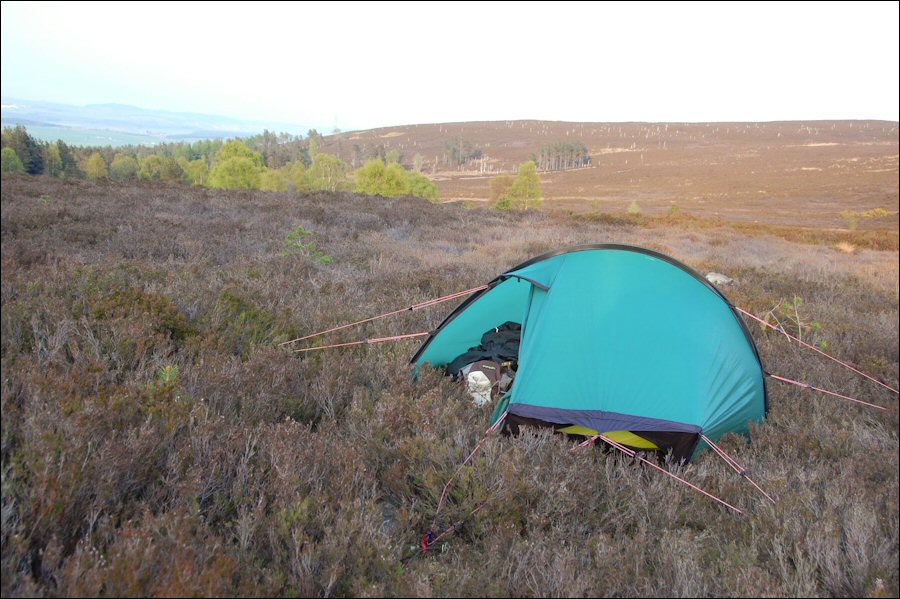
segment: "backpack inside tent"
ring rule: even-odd
[[[510,389],[500,396],[492,419],[507,413],[504,426],[515,431],[521,424],[549,426],[563,433],[589,436],[600,434],[630,448],[670,453],[678,459],[689,460],[702,448],[701,434],[715,442],[727,432],[747,434],[749,422],[762,422],[767,410],[764,370],[752,337],[733,306],[715,286],[687,266],[658,252],[633,246],[606,244],[570,248],[536,257],[504,273],[460,305],[432,332],[410,362],[444,368],[452,375],[463,370],[468,362],[498,359],[513,378]],[[497,343],[484,344],[502,330],[516,332],[515,345],[508,337],[501,340],[508,353],[497,355]],[[508,348],[517,346],[517,356],[509,356]]]

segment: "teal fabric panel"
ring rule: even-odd
[[[490,424],[493,426],[497,421],[507,410],[509,406],[511,398],[511,393],[507,391],[503,396],[499,398],[496,406],[492,413]]]
[[[513,277],[500,283],[480,296],[439,331],[416,362],[419,365],[430,362],[432,366],[443,366],[470,348],[480,344],[482,335],[490,329],[509,321],[521,324],[525,313],[532,284]]]
[[[513,389],[513,403],[572,410],[602,410],[699,426],[711,438],[729,431],[746,431],[746,420],[762,420],[764,413],[763,379],[760,365],[732,310],[720,296],[686,271],[660,258],[634,251],[605,249],[570,252],[556,257],[523,269],[522,275],[549,282],[550,291],[533,294],[523,333],[518,374]]]
[[[558,273],[565,263],[567,254],[564,254],[545,260],[540,261],[526,267],[506,273],[505,274],[511,276],[518,276],[535,281],[548,288],[552,286],[555,279]]]

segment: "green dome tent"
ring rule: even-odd
[[[671,452],[680,459],[690,459],[701,449],[701,434],[714,441],[728,432],[747,434],[749,422],[762,422],[768,409],[763,368],[751,335],[729,301],[710,282],[684,264],[655,251],[632,246],[606,244],[575,247],[538,256],[498,276],[486,288],[468,298],[430,334],[410,363],[443,367],[477,344],[486,331],[510,322],[522,325],[517,368],[512,388],[499,402],[493,420],[508,410],[505,425],[534,424],[552,426],[561,432],[591,436],[601,433],[627,447]]]

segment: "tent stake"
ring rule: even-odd
[[[638,453],[616,442],[601,434],[592,437],[577,447],[582,447],[594,441],[599,438],[621,452],[631,457],[635,458],[686,485],[719,503],[738,513],[744,515],[743,511],[732,505],[694,485],[637,454]]]
[[[886,408],[882,406],[857,399],[811,385],[769,373],[765,373],[769,377],[783,382],[811,390],[817,391],[846,400],[882,410],[886,410]]]
[[[704,435],[700,434],[701,438],[731,467],[741,476],[747,480],[763,495],[774,504],[775,500],[768,494],[754,481],[750,477],[747,470],[720,448],[710,439]]]
[[[490,428],[489,427],[482,438],[475,447],[460,465],[444,486],[440,499],[435,511],[435,516],[431,527],[422,538],[420,542],[423,554],[427,553],[427,548],[436,543],[441,539],[454,531],[467,519],[482,509],[489,499],[479,505],[469,513],[467,517],[453,525],[442,533],[435,537],[433,531],[437,523],[437,518],[445,501],[450,486],[452,482],[462,469],[476,453],[489,436],[501,426],[509,411],[505,411]]]
[[[874,377],[833,356],[806,342],[788,333],[783,328],[774,326],[770,323],[739,307],[735,306],[734,308],[743,314],[776,331],[784,334],[790,338],[797,341],[803,346],[813,350],[820,354],[862,376],[891,391],[896,394],[900,395],[900,391],[880,381]]]

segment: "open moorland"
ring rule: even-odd
[[[769,380],[770,413],[748,438],[723,437],[722,444],[776,500],[774,507],[712,453],[670,470],[744,510],[742,517],[634,461],[593,448],[571,453],[571,441],[540,431],[490,440],[456,479],[434,530],[460,525],[423,555],[418,541],[431,524],[444,486],[487,428],[491,407],[475,407],[463,389],[433,371],[413,379],[408,365],[416,340],[295,354],[278,345],[287,339],[483,284],[517,263],[546,251],[580,243],[612,242],[646,246],[669,254],[702,272],[721,271],[735,280],[722,290],[734,304],[767,317],[897,389],[898,369],[897,133],[835,128],[810,131],[768,153],[775,125],[727,131],[719,143],[703,139],[704,125],[670,126],[667,133],[638,124],[590,141],[592,168],[545,176],[546,211],[498,212],[475,202],[431,203],[415,198],[213,190],[158,183],[113,184],[13,175],[2,179],[2,595],[7,596],[854,596],[898,596],[899,527],[898,396],[758,326],[751,326],[766,370],[886,407],[879,410]],[[455,305],[452,301],[311,341],[313,345],[434,329]],[[487,180],[460,172],[438,182],[446,197],[483,198]],[[526,157],[491,144],[489,169],[510,169]],[[889,212],[848,226],[842,210]],[[633,200],[643,211],[623,213]]]
[[[321,148],[352,163],[355,149],[364,153],[378,147],[399,152],[405,165],[412,167],[416,153],[422,157],[422,172],[433,178],[443,199],[483,201],[490,197],[490,179],[500,173],[514,173],[520,163],[538,157],[542,145],[558,142],[582,142],[592,159],[588,167],[542,174],[542,185],[547,208],[580,211],[623,212],[634,200],[646,214],[665,214],[673,207],[698,217],[806,227],[846,227],[845,210],[866,211],[881,207],[892,212],[891,217],[868,226],[897,230],[898,180],[898,123],[881,121],[824,121],[745,123],[582,123],[543,121],[501,121],[491,122],[414,125],[345,133],[326,137]],[[448,167],[445,160],[446,150],[456,142],[467,142],[482,155],[461,166]]]

